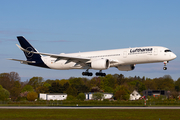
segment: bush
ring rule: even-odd
[[[77,97],[77,99],[82,101],[85,100],[85,94],[83,93],[79,93]]]
[[[27,95],[27,100],[30,101],[36,101],[34,100],[38,98],[38,94],[35,92],[29,92]]]
[[[69,101],[71,101],[75,99],[75,97],[71,95],[68,95],[66,100]]]

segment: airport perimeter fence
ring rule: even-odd
[[[148,101],[146,102],[147,106],[180,106],[180,100],[159,100],[155,101]]]
[[[168,100],[162,101],[164,100],[158,101],[146,101],[146,105],[145,104],[145,100],[129,101],[119,101],[121,100],[113,101],[100,101],[96,100],[82,101],[75,100],[73,101],[66,101],[58,100],[52,101],[54,100],[47,101],[43,100],[39,100],[37,101],[0,101],[0,106],[176,106],[180,106],[180,100]]]

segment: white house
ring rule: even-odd
[[[138,100],[141,96],[135,89],[130,95],[129,101],[130,100]]]
[[[101,93],[104,95],[103,98],[104,99],[110,99],[114,96],[113,95],[112,93]],[[92,100],[93,98],[93,94],[95,93],[85,93],[86,100]]]
[[[67,98],[67,94],[63,93],[40,93],[39,96],[40,99],[43,100],[65,100]]]

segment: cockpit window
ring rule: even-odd
[[[171,50],[166,50],[163,52],[171,52]]]

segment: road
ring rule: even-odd
[[[21,107],[17,106],[1,106],[0,109],[180,109],[180,107],[77,107],[79,106],[75,107],[25,107],[19,106]]]

